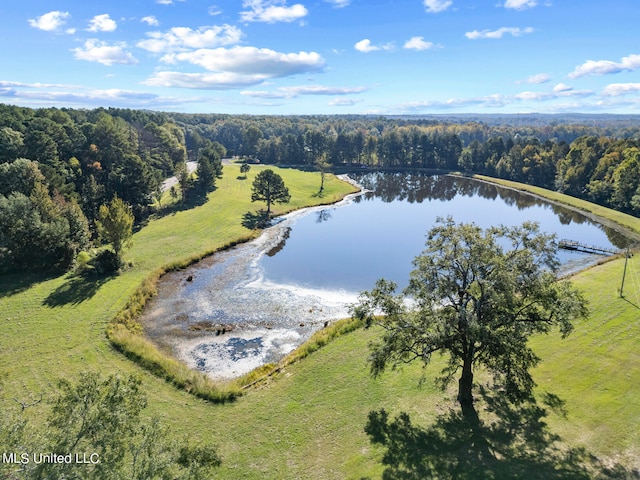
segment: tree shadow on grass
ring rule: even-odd
[[[245,228],[252,230],[265,228],[270,225],[270,221],[266,214],[266,210],[260,210],[256,212],[247,212],[243,215],[242,224]]]
[[[69,277],[68,281],[61,285],[48,295],[43,302],[43,305],[49,307],[58,307],[66,305],[78,305],[90,299],[96,294],[99,288],[117,275],[76,275]]]
[[[382,461],[385,466],[383,480],[402,480],[435,478],[444,479],[585,479],[640,479],[640,471],[628,469],[620,464],[607,465],[583,448],[568,448],[560,445],[560,437],[548,431],[545,421],[547,411],[534,400],[515,406],[501,396],[484,392],[485,420],[481,420],[477,414],[466,414],[454,411],[439,416],[433,425],[426,428],[413,425],[408,413],[402,413],[390,421],[388,413],[384,410],[370,412],[365,431],[369,436],[372,443],[386,447]],[[551,396],[551,404],[559,399]]]
[[[6,273],[4,274],[0,274],[0,298],[12,296],[23,292],[38,284],[52,279],[60,275],[60,273],[22,273],[18,274],[14,273]]]
[[[640,306],[627,299],[626,297],[622,297],[622,299],[637,309],[639,309],[640,311]]]
[[[319,190],[319,191],[311,195],[314,198],[322,198],[326,195],[325,194],[324,190]]]
[[[190,192],[187,198],[178,201],[164,206],[157,210],[149,217],[142,222],[136,224],[136,231],[147,225],[150,219],[157,219],[176,214],[179,212],[190,210],[203,205],[208,201],[207,194],[216,190],[216,187],[208,191],[199,190]]]

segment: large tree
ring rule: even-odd
[[[77,254],[89,246],[90,238],[87,219],[74,201],[68,201],[58,194],[51,195],[47,184],[36,163],[23,159],[19,159],[12,163],[0,165],[0,270],[25,270],[34,271],[67,270],[72,264]]]
[[[428,234],[425,249],[415,260],[409,284],[401,295],[395,294],[396,284],[380,279],[373,290],[362,293],[358,304],[353,307],[354,317],[364,319],[369,326],[375,324],[382,327],[382,338],[371,346],[371,370],[374,375],[382,373],[387,366],[394,367],[417,360],[429,363],[434,352],[441,352],[449,357],[440,379],[445,387],[459,371],[458,400],[464,413],[474,412],[473,403],[474,369],[482,365],[504,389],[509,398],[515,401],[530,396],[534,383],[529,370],[540,361],[528,344],[528,340],[533,334],[546,333],[556,326],[564,337],[572,330],[572,320],[587,317],[586,301],[570,282],[557,280],[556,244],[554,236],[540,233],[536,223],[526,222],[518,227],[494,227],[483,230],[475,224],[456,224],[451,217],[440,221]]]
[[[266,216],[269,217],[271,210],[271,204],[276,203],[288,203],[290,200],[290,195],[288,189],[285,185],[282,177],[270,169],[266,169],[257,174],[252,186],[252,192],[251,201],[262,201],[266,202],[267,206]]]

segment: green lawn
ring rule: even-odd
[[[640,370],[640,260],[635,255],[629,262],[625,285],[625,298],[619,298],[619,289],[622,277],[624,260],[620,259],[593,268],[577,276],[574,281],[585,293],[590,305],[591,315],[589,319],[576,325],[575,331],[565,340],[536,339],[534,344],[537,352],[543,360],[536,371],[536,377],[543,388],[552,391],[566,400],[567,418],[556,418],[552,425],[570,441],[583,443],[607,455],[626,455],[633,459],[636,466],[640,466]]]
[[[238,166],[225,167],[225,175],[205,206],[157,219],[137,233],[127,258],[135,263],[132,270],[105,282],[74,282],[72,278],[0,277],[0,314],[4,324],[0,344],[0,366],[9,374],[4,383],[4,405],[17,408],[12,396],[24,401],[50,390],[59,376],[73,377],[82,370],[141,375],[149,395],[149,414],[160,414],[177,434],[215,442],[223,459],[218,478],[292,479],[297,478],[341,479],[380,478],[386,469],[390,478],[425,478],[434,468],[442,478],[590,478],[580,462],[597,463],[589,454],[599,457],[610,466],[617,462],[624,464],[611,478],[630,474],[629,467],[640,467],[640,356],[637,349],[640,324],[640,261],[633,257],[629,266],[625,300],[618,297],[623,259],[612,261],[577,275],[573,280],[585,293],[593,313],[589,320],[579,323],[567,340],[555,335],[534,339],[534,348],[543,360],[534,373],[540,395],[551,393],[563,399],[566,416],[550,413],[545,419],[549,432],[524,411],[513,424],[497,422],[491,427],[486,407],[498,408],[499,404],[480,402],[481,416],[488,424],[470,438],[450,410],[456,411],[454,391],[440,392],[431,382],[440,364],[439,358],[424,371],[427,380],[420,388],[417,383],[423,371],[417,364],[372,380],[366,366],[367,344],[377,333],[373,330],[358,330],[341,337],[253,389],[231,404],[215,405],[196,398],[137,367],[112,348],[104,333],[108,323],[144,279],[162,266],[210,251],[251,232],[239,225],[243,214],[260,207],[248,201],[251,180],[260,168],[253,167],[247,180],[237,179]],[[293,208],[311,202],[332,200],[349,190],[334,180],[327,184],[325,198],[312,197],[319,187],[319,174],[279,169],[292,194]],[[386,431],[383,444],[374,444],[365,432],[370,412],[384,409],[389,413],[389,421],[371,422]],[[45,413],[48,405],[42,404],[30,409],[35,421]],[[520,446],[513,431],[529,439],[528,449]],[[561,436],[560,450],[555,449],[548,432]],[[583,447],[584,451],[569,455],[562,449]],[[627,221],[640,231],[640,220],[628,217]],[[408,413],[403,421],[392,422],[400,412]],[[491,458],[486,459],[485,442],[490,444]],[[384,466],[381,461],[386,452],[390,453]]]

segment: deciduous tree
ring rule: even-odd
[[[450,218],[440,221],[428,234],[425,249],[415,260],[408,287],[399,295],[395,294],[396,284],[380,279],[373,290],[362,293],[358,304],[353,307],[353,317],[364,319],[367,325],[379,325],[382,329],[382,338],[371,346],[370,364],[373,375],[381,374],[387,366],[394,367],[417,360],[428,364],[433,354],[439,351],[449,357],[440,379],[444,387],[459,371],[458,400],[464,413],[475,412],[473,405],[474,370],[482,365],[505,390],[505,394],[514,401],[530,396],[534,383],[529,370],[540,361],[527,343],[532,334],[547,333],[556,326],[564,337],[572,331],[572,319],[587,317],[586,302],[578,290],[567,281],[559,281],[555,274],[558,264],[555,256],[556,246],[554,236],[539,233],[537,224],[526,222],[518,227],[494,227],[484,230],[474,224],[457,224]]]
[[[240,167],[240,172],[245,175],[244,176],[245,180],[247,177],[247,173],[250,171],[251,167],[247,162],[243,162]]]
[[[89,245],[89,233],[87,219],[74,201],[66,201],[59,193],[52,198],[42,176],[35,163],[21,159],[9,165],[0,165],[0,270],[66,270],[71,266],[77,254]],[[17,189],[4,195],[4,191],[11,188]],[[15,174],[11,183],[10,173]]]
[[[140,380],[132,376],[125,378],[114,376],[104,378],[92,373],[83,373],[77,381],[62,380],[47,423],[46,439],[40,449],[44,453],[71,454],[72,462],[43,462],[26,472],[28,478],[76,478],[111,479],[126,478],[142,480],[168,478],[176,479],[211,478],[212,469],[220,465],[220,459],[214,447],[207,445],[194,445],[186,441],[180,442],[170,439],[168,428],[162,425],[157,418],[146,418],[141,415],[148,403]],[[83,463],[78,463],[75,456],[78,452]]]
[[[101,239],[106,243],[111,244],[114,253],[120,260],[122,251],[125,247],[129,246],[131,241],[134,218],[130,206],[117,196],[107,205],[102,205],[99,210],[98,218],[96,224]]]

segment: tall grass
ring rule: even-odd
[[[240,386],[243,390],[249,388],[260,382],[269,378],[276,374],[286,367],[302,360],[327,345],[332,341],[339,337],[352,332],[364,326],[364,323],[360,320],[350,318],[339,320],[334,322],[320,330],[313,333],[310,338],[287,355],[276,364],[270,363],[262,366],[244,375],[236,380],[235,384]]]
[[[131,331],[123,324],[111,325],[109,337],[113,345],[130,359],[148,371],[195,396],[216,403],[223,403],[234,400],[241,395],[241,390],[232,384],[223,384],[214,381],[205,374],[191,369],[181,362],[163,353],[151,342],[141,335]]]

